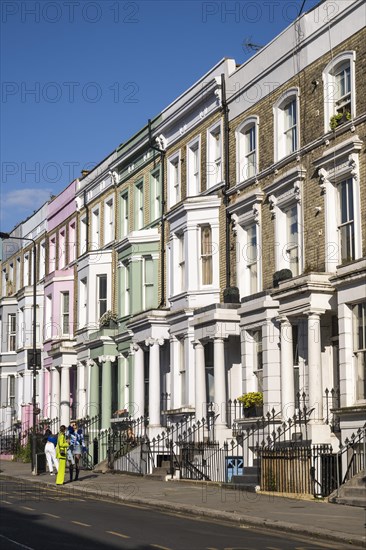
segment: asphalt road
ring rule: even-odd
[[[44,550],[73,549],[83,547],[89,550],[113,549],[148,550],[158,549],[165,550],[314,550],[324,549],[345,550],[347,546],[287,534],[234,526],[227,523],[183,516],[137,505],[105,501],[85,494],[79,495],[66,490],[70,485],[58,488],[42,487],[36,484],[11,481],[1,481],[0,486],[1,511],[0,516],[0,547],[4,550]]]

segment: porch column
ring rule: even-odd
[[[293,417],[295,413],[295,399],[294,380],[293,357],[292,325],[286,317],[280,317],[281,327],[281,400],[282,416],[284,420],[286,420]]]
[[[60,413],[60,373],[56,367],[52,367],[51,372],[52,382],[52,386],[51,395],[52,395],[50,407],[51,419],[55,419],[59,417]]]
[[[129,388],[128,365],[128,360],[129,352],[127,351],[118,356],[118,410],[129,409]]]
[[[226,391],[225,368],[224,339],[217,337],[214,340],[214,389],[215,401],[219,414],[217,425],[226,425]]]
[[[86,368],[84,362],[79,361],[77,364],[77,414],[78,418],[83,418],[87,415],[86,404],[86,395],[85,372]]]
[[[180,366],[181,358],[180,347],[181,343],[176,336],[171,336],[170,341],[170,359],[171,381],[171,394],[170,409],[176,409],[180,408],[182,404],[181,395],[181,387]]]
[[[60,414],[60,423],[66,426],[68,426],[70,422],[70,367],[66,365],[61,365],[61,391]]]
[[[318,421],[323,420],[323,390],[321,366],[321,343],[320,320],[320,313],[316,312],[310,312],[308,315],[308,366],[309,388],[309,409],[315,408],[311,419]]]
[[[152,427],[161,425],[160,416],[161,387],[160,376],[160,345],[162,345],[165,340],[154,340],[153,338],[149,338],[144,342],[149,348],[149,422],[149,426]]]
[[[99,357],[98,359],[101,364],[102,372],[102,396],[101,419],[101,428],[106,429],[110,427],[111,416],[112,394],[112,362],[116,358],[113,356],[104,356]]]
[[[205,363],[204,346],[200,340],[193,342],[195,354],[195,407],[197,420],[201,420],[202,418],[206,418],[207,414],[206,380],[205,371]]]
[[[133,344],[132,348],[134,353],[134,370],[133,374],[134,380],[134,401],[135,417],[143,417],[145,413],[145,398],[144,365],[144,352],[142,348],[137,344]]]
[[[90,399],[88,408],[89,412],[89,416],[92,417],[99,415],[99,367],[97,363],[93,360],[89,360],[88,363],[90,370]]]

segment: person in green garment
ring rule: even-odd
[[[58,435],[56,449],[56,457],[59,461],[59,467],[56,479],[56,485],[64,485],[65,472],[67,456],[67,451],[69,444],[66,438],[66,427],[67,426],[63,425],[60,427],[60,431]]]

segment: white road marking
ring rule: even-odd
[[[24,506],[19,506],[22,508],[29,511],[35,511],[35,509],[30,507]]]
[[[130,537],[121,533],[112,531],[106,531],[106,533],[111,534],[115,536],[116,536],[127,539],[130,538]]]
[[[87,527],[91,527],[91,525],[89,524],[84,523],[76,521],[70,521],[74,524]]]
[[[44,513],[42,514],[50,517],[59,519],[60,517],[60,516],[49,513]]]
[[[1,534],[0,533],[0,537],[8,541],[9,541],[14,544],[21,548],[25,549],[26,550],[34,550],[34,549],[28,546],[22,544]]]

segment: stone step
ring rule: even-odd
[[[355,497],[349,498],[350,497],[344,498],[340,497],[330,501],[333,503],[343,505],[354,506],[359,507],[366,508],[366,497],[358,497],[360,498]]]

